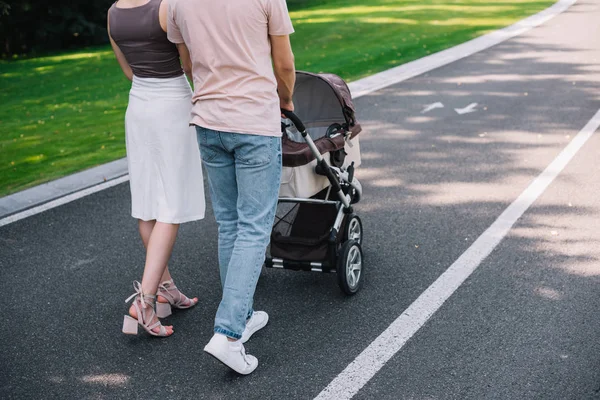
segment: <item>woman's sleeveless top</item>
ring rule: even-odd
[[[132,8],[118,8],[115,3],[109,10],[109,17],[110,35],[123,53],[135,76],[142,78],[169,78],[181,76],[183,72],[180,62],[179,55],[176,45],[167,40],[167,34],[162,30],[159,20],[159,9],[162,0],[151,0],[144,5]]]

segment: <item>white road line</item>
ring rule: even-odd
[[[126,175],[100,184],[74,193],[65,196],[41,205],[9,216],[4,218],[0,219],[0,227],[1,227],[28,217],[48,210],[71,202],[89,195],[123,183],[129,180],[129,176]]]
[[[125,158],[110,162],[73,174],[38,185],[29,189],[23,190],[8,196],[0,197],[0,218],[8,216],[45,203],[75,192],[86,189],[113,179],[115,179],[127,174],[127,160]]]
[[[547,188],[600,126],[600,109],[559,155],[468,249],[376,339],[318,395],[315,400],[341,400],[350,399],[382,368],[431,317],[476,269],[484,259],[488,256],[507,234],[515,223]]]
[[[523,33],[545,22],[564,11],[578,0],[559,0],[554,5],[539,13],[518,22],[506,28],[487,34],[475,39],[423,58],[362,79],[348,84],[353,96],[357,98],[373,92],[398,83],[456,61],[486,49]],[[70,186],[63,189],[66,193],[75,192],[60,199],[0,219],[0,227],[5,225],[67,203],[96,192],[113,186],[107,186],[100,183],[98,190],[91,192],[86,189],[76,192],[79,188],[75,186]],[[100,167],[96,167],[97,172],[102,176],[106,176]],[[29,204],[29,200],[20,208],[23,208]],[[14,198],[10,201],[21,201]],[[84,178],[85,183],[90,181]],[[128,172],[124,168],[123,173]],[[78,179],[74,174],[73,178]],[[127,181],[127,176],[123,177]]]

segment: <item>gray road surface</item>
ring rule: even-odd
[[[247,344],[248,351],[259,358],[259,369],[249,377],[239,377],[201,352],[212,333],[213,316],[220,298],[216,252],[216,228],[213,218],[182,226],[171,264],[180,287],[201,298],[199,307],[169,317],[177,332],[172,338],[129,337],[120,333],[125,298],[131,293],[131,282],[141,276],[144,252],[129,212],[129,189],[127,183],[0,228],[0,397],[8,399],[58,398],[63,399],[310,399],[315,397],[473,243],[476,239],[577,134],[600,107],[600,3],[584,0],[543,26],[489,50],[411,80],[358,99],[356,105],[365,130],[361,143],[364,164],[359,173],[366,195],[357,209],[364,221],[367,276],[363,290],[351,299],[341,294],[333,276],[265,269],[257,287],[256,307],[270,312],[270,324]],[[599,180],[600,138],[596,134],[483,264],[394,358],[355,396],[359,399],[600,399],[600,189]],[[460,116],[453,110],[477,102],[476,111]],[[421,114],[424,106],[441,101],[446,107]]]

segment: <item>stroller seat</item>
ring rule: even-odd
[[[298,143],[288,138],[287,135],[283,135],[282,140],[282,147],[283,167],[297,167],[305,165],[315,160],[315,157],[307,143]],[[339,150],[344,148],[345,144],[345,138],[341,135],[331,137],[322,137],[314,141],[314,142],[321,155]]]
[[[307,132],[319,152],[330,166],[347,168],[352,162],[356,168],[361,165],[360,148],[358,135],[361,131],[361,127],[356,118],[349,88],[340,77],[330,74],[315,74],[299,71],[296,75],[296,82],[293,99],[296,107],[295,114],[303,121]],[[296,198],[310,198],[330,185],[326,177],[315,173],[316,158],[306,141],[294,127],[282,122],[282,161],[283,167],[279,197]]]

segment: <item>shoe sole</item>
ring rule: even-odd
[[[242,338],[241,340],[242,344],[245,344],[253,335],[254,334],[265,327],[267,324],[269,320],[268,314],[267,317],[263,324],[259,326],[245,339]]]
[[[203,351],[218,361],[235,372],[241,375],[248,375],[252,373],[258,366],[258,365],[251,370],[247,372],[243,372],[236,369],[232,367],[226,363],[216,355],[205,349]]]

